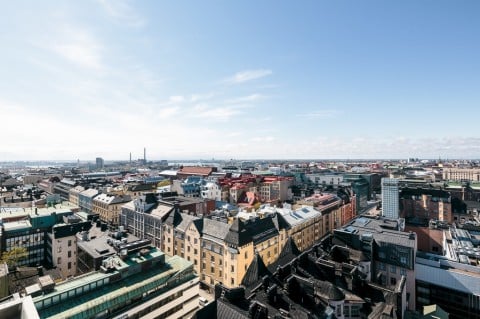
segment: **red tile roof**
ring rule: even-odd
[[[178,171],[178,174],[191,175],[203,175],[207,176],[211,174],[212,172],[216,171],[216,168],[212,167],[203,167],[189,166],[185,166]]]

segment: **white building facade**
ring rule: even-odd
[[[381,178],[382,200],[382,216],[393,219],[399,219],[399,179],[391,178]]]

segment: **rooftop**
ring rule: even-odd
[[[178,274],[192,268],[193,264],[177,256],[174,256],[166,259],[164,263],[159,266],[155,266],[132,275],[117,281],[113,278],[119,273],[118,270],[110,273],[94,272],[85,275],[57,285],[53,292],[36,297],[33,300],[39,312],[41,318],[89,318],[94,314],[98,314],[106,310],[122,306],[129,300],[138,298],[154,289],[169,290],[169,280],[174,278]],[[117,257],[113,262],[120,264],[117,269],[130,266]],[[154,251],[150,253],[157,255],[151,257],[165,256],[160,251]],[[78,295],[72,298],[73,291],[77,292],[79,289],[84,291]],[[185,280],[195,277],[192,270],[189,275],[186,276]],[[50,306],[56,297],[60,302],[54,306]],[[132,259],[128,263],[135,263]],[[175,285],[175,281],[171,282]],[[65,300],[69,302],[61,302]]]

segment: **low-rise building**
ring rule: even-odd
[[[198,277],[194,273],[192,264],[177,256],[168,257],[155,248],[146,246],[137,247],[134,243],[121,249],[124,252],[114,255],[103,261],[100,270],[83,275],[64,282],[56,283],[46,278],[33,287],[27,287],[27,298],[31,298],[40,318],[83,318],[90,319],[102,317],[107,318],[133,318],[146,316],[155,317],[187,318],[193,315],[198,307],[198,296],[199,292]]]

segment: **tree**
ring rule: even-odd
[[[162,187],[171,185],[170,180],[166,179],[167,180],[164,180],[158,183],[157,186],[158,187]]]
[[[6,251],[2,253],[0,260],[0,262],[6,263],[10,269],[16,266],[18,262],[26,258],[28,254],[26,248],[22,247],[13,247],[10,251]]]

